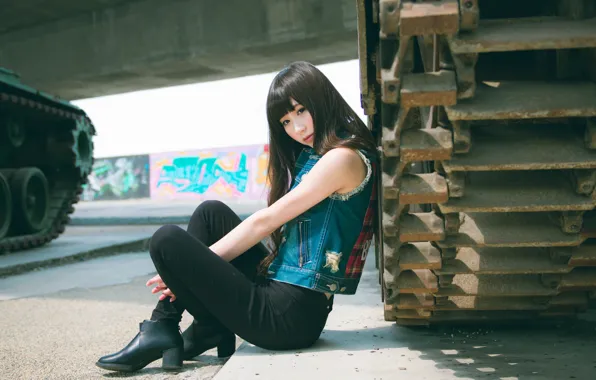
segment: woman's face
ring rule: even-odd
[[[294,110],[290,112],[280,119],[280,123],[283,125],[286,132],[290,137],[301,144],[313,147],[314,135],[314,127],[311,115],[306,108],[295,101],[294,99],[290,98],[291,103],[294,108]]]

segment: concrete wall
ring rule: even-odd
[[[88,183],[85,187],[82,196],[82,200],[86,201],[101,200],[117,200],[147,198],[150,196],[149,182],[149,155],[137,155],[135,156],[109,157],[95,160],[92,173],[88,176]]]
[[[250,145],[224,148],[177,152],[170,152],[136,156],[113,157],[96,160],[93,171],[89,177],[89,182],[85,187],[82,200],[86,201],[101,200],[119,200],[149,198],[156,200],[195,200],[202,201],[207,199],[265,201],[267,196],[266,171],[268,160],[268,145]]]

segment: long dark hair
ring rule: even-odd
[[[293,170],[299,154],[305,146],[297,142],[288,136],[279,120],[294,108],[291,103],[290,97],[306,108],[312,117],[314,128],[314,151],[321,156],[333,148],[344,147],[363,150],[375,155],[375,145],[373,137],[369,130],[347,103],[325,75],[313,65],[307,62],[294,62],[279,72],[272,82],[267,99],[267,116],[269,127],[269,146],[268,179],[270,186],[268,201],[269,207],[287,193],[294,175]],[[277,255],[281,240],[281,227],[273,232],[271,237],[273,245],[271,253],[261,263],[261,269],[265,271]]]

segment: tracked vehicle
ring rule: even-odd
[[[357,0],[362,105],[378,141],[381,163],[377,256],[385,308],[385,319],[405,325],[421,325],[480,320],[496,321],[574,316],[587,308],[596,294],[596,257],[594,211],[596,195],[596,2],[589,0],[453,0],[433,1]]]
[[[95,130],[90,120],[82,110],[67,102],[24,85],[16,74],[0,67],[0,253],[12,252],[43,245],[60,235],[69,221],[69,214],[74,211],[73,206],[78,200],[93,164],[93,137]]]

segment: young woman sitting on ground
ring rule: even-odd
[[[95,363],[101,368],[118,371],[135,371],[162,357],[163,369],[180,369],[183,362],[216,347],[220,358],[234,354],[236,335],[257,346],[273,350],[301,349],[313,345],[319,338],[331,310],[335,294],[351,295],[356,292],[372,237],[376,206],[376,149],[371,133],[330,82],[317,68],[307,62],[296,62],[283,69],[272,81],[267,100],[267,115],[270,135],[268,174],[270,189],[267,208],[258,211],[243,221],[226,205],[218,201],[204,201],[193,214],[186,230],[174,225],[164,225],[154,233],[150,245],[150,254],[158,274],[147,282],[147,286],[156,285],[152,293],[162,292],[150,319],[140,323],[140,331],[126,347],[116,353],[102,357]],[[194,317],[193,323],[181,334],[178,325],[185,310]],[[273,244],[270,251],[260,242],[269,236]]]

